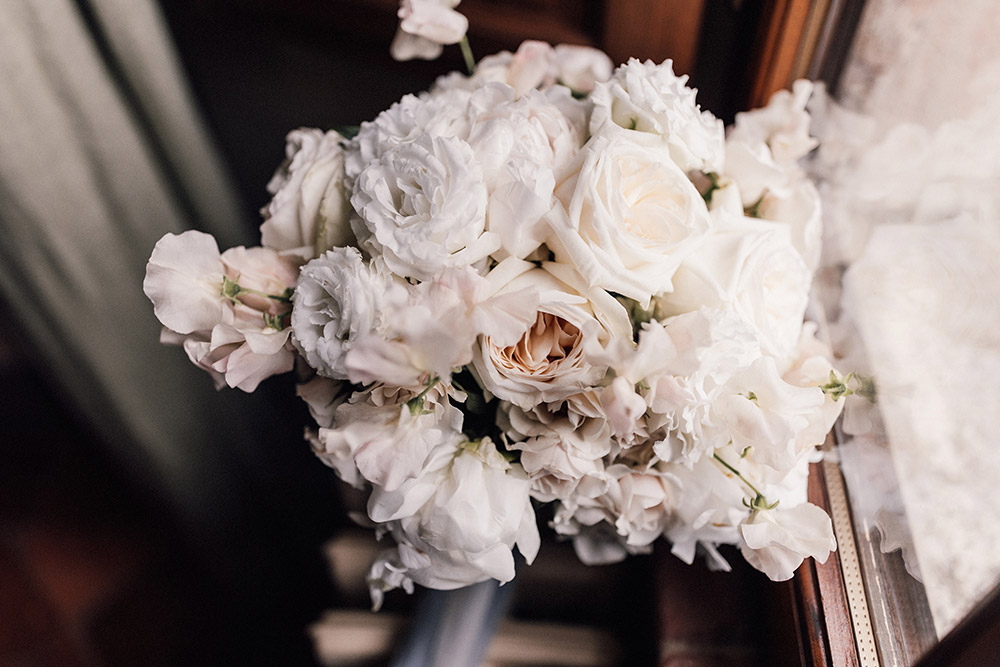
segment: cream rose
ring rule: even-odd
[[[538,293],[537,315],[516,342],[496,339],[486,330],[474,348],[473,365],[481,385],[489,393],[528,410],[541,402],[555,402],[587,389],[603,377],[607,366],[591,364],[587,350],[605,345],[615,336],[631,336],[631,328],[623,307],[606,293],[600,290],[586,288],[567,266],[547,264],[540,268],[530,268],[503,286],[499,294],[529,291]],[[500,267],[509,268],[512,259]]]
[[[554,234],[549,242],[559,262],[571,263],[589,284],[632,298],[646,308],[651,296],[671,290],[673,274],[710,228],[710,218],[704,200],[683,171],[672,161],[663,147],[645,145],[621,136],[594,137],[580,152],[570,173],[557,185],[555,193],[559,203],[548,215]]]

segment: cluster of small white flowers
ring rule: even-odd
[[[835,546],[830,519],[805,499],[806,468],[840,411],[836,393],[826,390],[832,367],[803,320],[818,249],[818,199],[796,162],[813,148],[804,107],[809,84],[777,96],[766,109],[741,114],[727,139],[721,122],[695,104],[695,93],[670,65],[631,61],[617,69],[597,50],[527,42],[518,51],[485,58],[471,77],[453,73],[419,96],[408,95],[349,137],[301,129],[288,137],[288,160],[269,185],[275,199],[264,209],[263,247],[219,252],[210,237],[196,232],[164,237],[151,257],[145,287],[169,338],[181,341],[194,362],[248,391],[267,375],[290,370],[296,352],[312,376],[299,388],[318,425],[306,435],[314,450],[344,481],[368,493],[367,521],[397,543],[373,564],[369,579],[376,606],[391,588],[453,588],[492,578],[506,582],[514,576],[514,549],[530,563],[540,546],[535,507],[551,502],[554,532],[572,539],[582,560],[600,564],[647,551],[661,535],[686,562],[699,551],[724,568],[718,545],[735,544],[751,564],[775,579],[788,579],[805,557],[824,558]],[[453,2],[404,2],[398,52],[458,41]],[[436,40],[420,32],[423,5],[453,29]]]

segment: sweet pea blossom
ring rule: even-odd
[[[778,506],[774,508],[753,511],[747,520],[740,525],[740,532],[743,539],[741,553],[750,565],[763,572],[773,581],[784,581],[790,579],[805,557],[811,557],[821,563],[825,562],[829,554],[837,548],[830,517],[819,507],[810,503],[804,503],[793,507]]]
[[[399,28],[390,47],[391,54],[394,59],[402,61],[417,58],[431,60],[439,57],[443,50],[442,46],[458,43],[465,35],[468,29],[468,21],[466,17],[454,10],[461,0],[401,0],[398,16],[400,20]]]
[[[272,249],[235,247],[220,254],[215,240],[208,234],[191,230],[178,235],[167,234],[158,241],[148,262],[143,288],[154,307],[154,313],[164,326],[162,341],[183,346],[191,361],[211,374],[219,387],[226,385],[251,392],[267,377],[292,370],[294,360],[287,324],[289,294],[296,277],[296,262],[282,257]]]

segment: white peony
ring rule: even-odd
[[[539,549],[540,539],[529,495],[529,479],[517,463],[508,463],[488,438],[475,442],[466,442],[446,452],[444,447],[424,475],[408,481],[395,491],[374,490],[368,505],[369,516],[376,522],[383,523],[399,545],[399,566],[404,567],[407,578],[421,585],[441,589],[458,588],[491,578],[504,582],[510,581],[515,573],[512,549],[516,546],[529,564]]]
[[[571,264],[591,285],[630,297],[646,308],[651,296],[671,290],[673,273],[689,253],[695,249],[710,226],[709,214],[703,199],[686,175],[669,157],[663,147],[637,143],[624,136],[594,137],[581,151],[572,170],[557,186],[555,194],[560,203],[548,215],[554,236],[549,241],[558,261]]]
[[[553,89],[548,94],[535,91],[515,100],[510,88],[493,85],[476,92],[469,105],[477,105],[484,93],[491,93],[488,106],[476,114],[468,140],[483,171],[484,183],[488,192],[487,229],[500,237],[503,254],[523,258],[537,249],[551,232],[544,218],[552,206],[556,172],[570,162],[583,144],[585,111],[581,102],[573,99],[565,89]]]
[[[349,195],[344,182],[344,151],[341,145],[347,140],[334,130],[325,132],[312,128],[301,128],[288,134],[286,141],[286,160],[278,169],[266,187],[274,198],[260,211],[265,219],[260,229],[262,246],[296,257],[301,264],[333,247],[348,245],[353,237],[349,224]]]
[[[453,449],[463,437],[461,431],[463,417],[460,410],[448,402],[447,396],[437,392],[423,396],[418,404],[409,404],[416,394],[404,391],[386,398],[384,391],[376,389],[356,394],[336,408],[333,426],[319,430],[314,449],[318,457],[337,471],[342,479],[357,487],[363,481],[388,491],[395,491],[405,482],[422,475],[435,450],[441,447]]]
[[[399,276],[424,280],[432,278],[445,268],[475,265],[500,247],[499,236],[486,230],[487,192],[472,150],[467,143],[458,138],[421,136],[418,140],[388,150],[377,160],[366,166],[357,179],[351,201],[359,216],[353,223],[356,235],[363,246],[382,256],[389,269]]]
[[[439,57],[443,49],[442,45],[456,44],[464,37],[468,29],[468,21],[466,17],[454,10],[461,0],[401,0],[398,15],[400,22],[399,28],[390,47],[390,53],[394,59],[402,61],[418,58],[430,60]]]
[[[667,144],[671,157],[683,171],[717,172],[721,170],[724,154],[724,130],[722,122],[707,111],[701,111],[695,101],[696,91],[686,86],[687,76],[675,76],[670,59],[657,66],[650,61],[641,62],[633,58],[616,69],[610,80],[596,85],[591,96],[594,106],[591,127],[591,135],[618,134],[628,133],[642,137],[657,137]]]
[[[399,300],[403,286],[393,284],[394,280],[379,262],[366,262],[356,248],[334,248],[302,267],[295,295],[291,321],[294,332],[293,341],[311,367],[323,376],[336,379],[348,379],[345,362],[346,353],[360,337],[384,328],[389,304]]]
[[[226,385],[250,392],[266,377],[292,370],[294,354],[289,343],[288,313],[290,292],[296,277],[296,263],[267,248],[232,248],[220,255],[216,242],[209,234],[191,230],[178,235],[167,234],[158,241],[148,262],[143,287],[154,306],[154,313],[165,327],[160,341],[183,346],[191,361],[211,374],[219,387]]]

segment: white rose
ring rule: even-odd
[[[297,274],[296,263],[267,248],[233,248],[220,255],[216,242],[210,235],[196,231],[188,231],[179,235],[167,234],[157,242],[147,266],[143,289],[154,305],[154,312],[165,328],[161,341],[183,346],[191,361],[214,376],[217,386],[224,384],[250,392],[266,377],[292,370],[295,356],[288,342],[290,330],[287,325],[289,302],[288,296]]]
[[[359,338],[384,326],[387,307],[403,287],[394,284],[394,280],[378,262],[365,262],[357,248],[334,248],[302,267],[295,293],[291,321],[294,332],[293,341],[306,360],[321,376],[337,379],[348,379],[345,356]]]
[[[296,257],[303,263],[332,247],[348,245],[353,237],[348,223],[350,207],[344,181],[344,153],[342,145],[346,140],[338,133],[332,130],[325,133],[317,129],[303,128],[290,132],[286,141],[286,159],[266,186],[273,199],[260,211],[266,220],[261,226],[262,245]]]
[[[640,144],[623,137],[606,136],[592,139],[580,152],[572,172],[557,186],[555,194],[561,204],[554,207],[548,216],[554,235],[549,241],[558,261],[572,264],[591,286],[598,287],[630,297],[646,307],[651,296],[671,289],[673,274],[684,259],[697,245],[709,228],[710,220],[704,200],[684,173],[660,147]]]
[[[351,201],[359,216],[353,223],[359,242],[381,255],[389,269],[399,276],[427,280],[446,268],[475,265],[500,247],[499,237],[485,230],[487,194],[480,169],[468,144],[458,138],[424,136],[411,143],[392,148],[364,169],[358,177]]]
[[[398,15],[400,19],[400,26],[390,47],[391,54],[394,59],[402,61],[418,58],[431,60],[441,55],[443,45],[455,44],[465,36],[468,28],[468,19],[454,10],[461,0],[401,0]]]
[[[406,567],[406,576],[421,585],[442,589],[456,588],[492,578],[505,582],[510,581],[515,574],[512,550],[515,544],[528,563],[532,562],[538,550],[540,539],[529,495],[529,480],[520,465],[506,462],[489,438],[476,443],[467,442],[456,450],[442,453],[424,475],[406,482],[393,493],[375,489],[369,501],[369,516],[376,522],[388,522],[389,531],[399,544],[400,563]]]
[[[606,345],[613,337],[631,336],[631,328],[623,307],[604,291],[587,289],[568,267],[546,263],[542,268],[530,268],[505,284],[499,294],[509,294],[527,290],[538,293],[537,314],[531,323],[523,328],[519,339],[499,338],[486,329],[474,349],[473,365],[481,385],[489,393],[528,410],[540,402],[555,402],[587,389],[603,377],[607,367],[591,364],[587,348]],[[511,267],[513,259],[500,266]],[[521,266],[532,267],[526,261]]]
[[[592,135],[627,133],[658,137],[669,146],[671,158],[685,171],[717,172],[721,170],[724,153],[724,130],[722,122],[707,111],[701,111],[695,101],[696,90],[686,87],[687,75],[678,77],[673,73],[671,60],[655,66],[650,60],[643,63],[633,58],[617,68],[609,81],[596,85],[590,97],[594,105],[591,127]]]
[[[784,581],[790,579],[805,557],[812,557],[822,563],[837,546],[830,518],[822,509],[810,503],[804,503],[790,508],[780,505],[773,509],[752,511],[750,517],[739,527],[742,536],[741,553],[752,566],[763,572],[773,581]]]
[[[696,253],[689,255],[673,276],[673,290],[655,298],[657,317],[662,318],[707,307],[731,309],[753,327],[765,352],[777,358],[784,364],[788,362],[798,343],[811,285],[811,274],[792,243],[787,227],[747,218],[728,219],[714,227]]]

